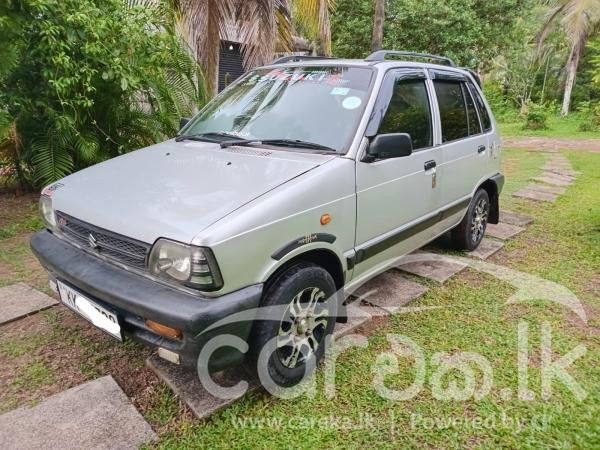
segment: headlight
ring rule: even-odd
[[[53,207],[52,206],[52,199],[45,195],[41,195],[39,205],[40,214],[48,229],[53,230],[56,228],[56,219]]]
[[[164,239],[159,239],[152,248],[148,262],[149,272],[162,279],[172,282],[176,282],[182,285],[205,291],[217,290],[221,288],[223,284],[222,278],[212,251],[208,248],[192,246]]]

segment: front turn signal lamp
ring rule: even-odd
[[[176,339],[180,340],[182,338],[182,334],[181,330],[170,327],[148,319],[145,322],[146,326],[153,331],[158,334],[169,338]]]

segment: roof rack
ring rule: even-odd
[[[298,62],[308,60],[330,60],[335,58],[320,56],[297,55],[296,55],[291,55],[287,56],[283,56],[275,60],[270,64],[281,64],[289,62]]]
[[[382,50],[371,53],[364,61],[374,62],[385,61],[386,57],[389,55],[404,57],[419,58],[425,59],[438,60],[443,62],[447,65],[452,67],[456,67],[456,65],[452,59],[445,57],[430,54],[404,51]]]

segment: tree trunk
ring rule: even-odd
[[[330,16],[328,5],[328,2],[325,0],[321,0],[319,7],[320,8],[319,15],[321,19],[320,21],[319,28],[320,39],[323,52],[323,55],[330,57],[332,54],[331,29]]]
[[[564,116],[569,115],[572,92],[576,77],[578,66],[582,51],[585,46],[586,40],[581,40],[573,45],[570,55],[567,62],[566,71],[566,80],[561,115]]]
[[[372,39],[372,51],[377,51],[382,49],[383,33],[384,22],[385,14],[385,0],[376,0],[375,6],[374,23]]]

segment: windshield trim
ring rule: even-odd
[[[373,94],[373,90],[377,79],[377,69],[370,65],[339,63],[316,64],[317,60],[314,64],[303,64],[301,62],[260,66],[252,69],[246,72],[205,104],[203,108],[194,115],[190,120],[178,133],[175,137],[183,136],[186,130],[190,128],[209,106],[215,100],[237,84],[242,82],[254,72],[260,70],[267,69],[282,68],[325,67],[345,67],[365,69],[371,71],[371,76],[368,87],[366,91],[366,100],[363,107],[362,112],[357,121],[353,132],[349,133],[348,139],[335,154],[341,156],[348,154],[355,139],[362,120],[367,110],[369,102]],[[284,147],[277,147],[283,151],[291,151]],[[323,60],[324,63],[329,60]]]

